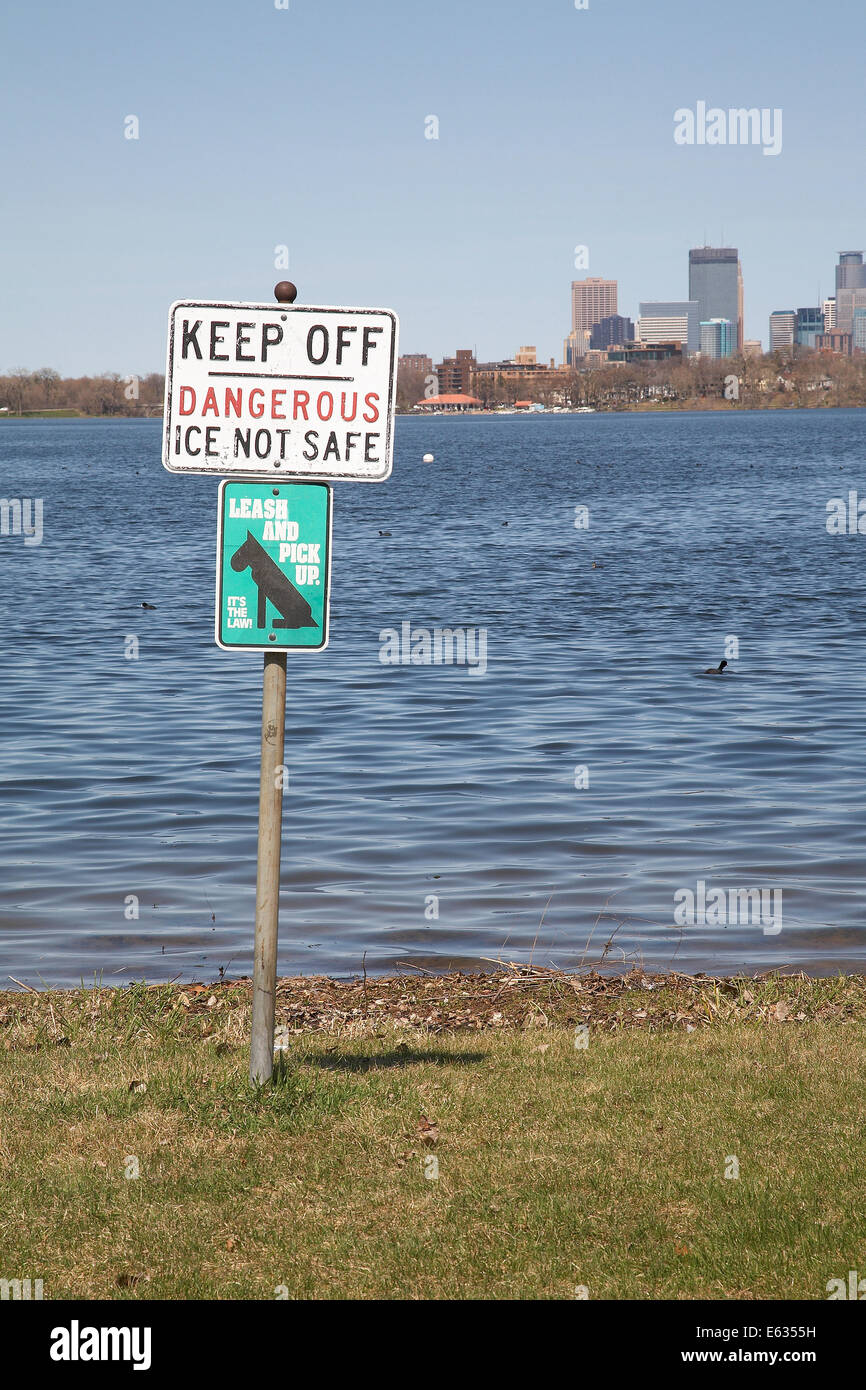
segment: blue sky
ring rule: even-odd
[[[443,354],[468,345],[484,359],[510,355],[525,342],[558,361],[569,324],[569,282],[588,273],[620,280],[620,311],[636,315],[639,299],[686,298],[688,248],[706,243],[739,246],[745,279],[746,336],[766,339],[770,310],[811,304],[831,292],[837,251],[866,247],[865,116],[862,70],[866,16],[862,0],[590,0],[586,11],[565,0],[290,0],[286,11],[269,0],[86,0],[81,4],[17,1],[0,20],[0,125],[3,159],[0,253],[0,369],[50,365],[65,373],[162,371],[168,305],[176,298],[268,299],[285,272],[274,268],[274,247],[286,244],[301,303],[388,306],[401,315],[401,350]],[[673,112],[701,100],[711,105],[783,108],[783,149],[775,159],[755,147],[676,146]],[[589,272],[574,269],[574,246],[589,246]],[[124,119],[138,116],[140,139],[124,139]],[[439,140],[425,139],[425,117],[439,118]]]

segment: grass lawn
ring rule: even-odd
[[[825,1299],[827,1280],[866,1268],[864,1077],[866,990],[862,978],[717,981],[632,976],[624,979],[509,973],[369,982],[282,981],[277,1017],[287,1043],[277,1083],[256,1093],[248,1084],[249,983],[0,994],[0,1278],[42,1278],[45,1298],[573,1299],[582,1285],[591,1299]]]
[[[12,420],[19,421],[23,419],[66,418],[81,418],[81,412],[76,409],[68,408],[60,408],[52,409],[26,411],[20,416],[12,411],[0,412],[0,420]]]

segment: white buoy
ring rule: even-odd
[[[426,453],[423,457],[423,463],[432,463],[434,460],[434,455],[431,453]]]

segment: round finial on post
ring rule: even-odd
[[[274,294],[277,301],[281,303],[288,304],[294,303],[298,293],[297,288],[292,282],[282,281],[277,284],[274,289]]]

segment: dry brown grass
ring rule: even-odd
[[[570,1298],[581,1284],[596,1298],[824,1298],[827,1280],[866,1266],[866,1223],[862,1200],[864,1083],[859,1059],[866,1036],[866,992],[862,978],[721,981],[635,975],[622,979],[509,970],[492,975],[343,982],[281,981],[278,1016],[289,1045],[279,1084],[256,1093],[247,1085],[248,983],[0,995],[0,1150],[2,1278],[43,1278],[46,1297],[275,1298],[277,1289],[297,1298]],[[589,1047],[575,1048],[575,1027],[587,1023]],[[737,1181],[723,1176],[730,1155],[741,1164]],[[138,1178],[125,1177],[131,1155],[138,1159]]]

